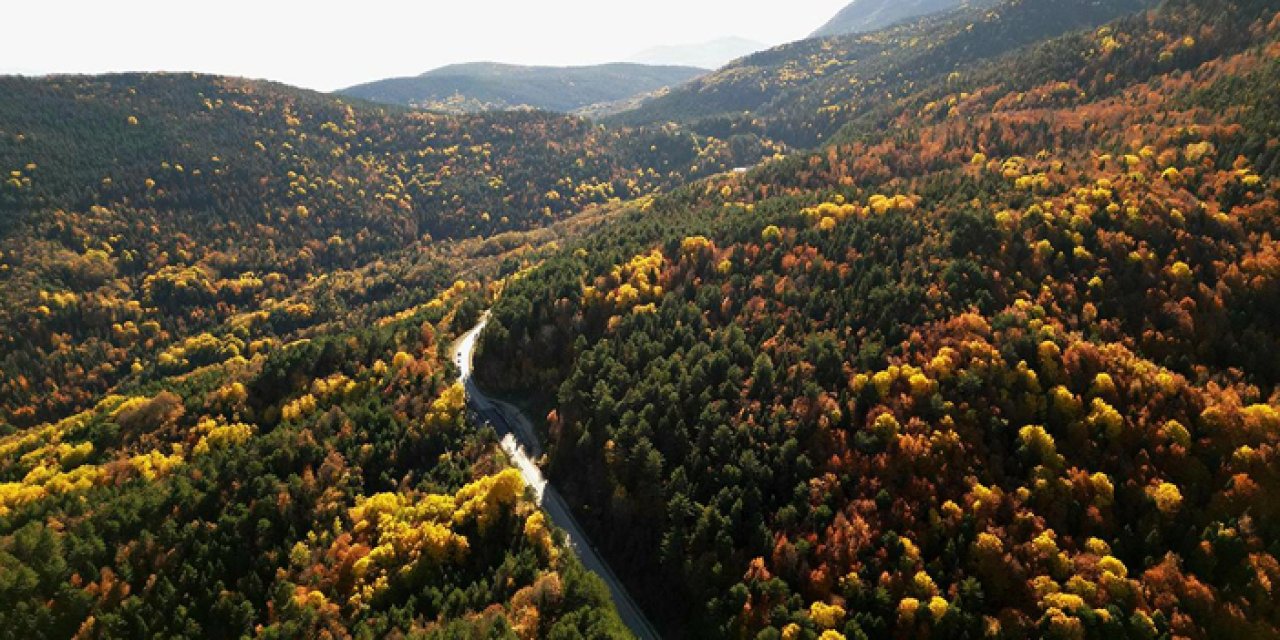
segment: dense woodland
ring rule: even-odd
[[[723,136],[763,132],[800,149],[828,143],[832,135],[865,111],[878,109],[937,81],[970,71],[976,63],[1015,51],[1024,46],[1082,29],[1090,29],[1153,4],[1156,0],[1019,0],[1000,2],[976,2],[960,10],[930,15],[871,33],[801,41],[748,56],[712,74],[697,79],[612,120],[632,124],[673,121],[687,123],[695,129]]]
[[[391,633],[428,637],[625,637],[603,585],[557,545],[555,532],[525,493],[520,475],[506,467],[491,431],[478,430],[465,419],[463,394],[444,352],[455,331],[475,321],[483,293],[460,282],[424,304],[360,329],[297,341],[248,358],[241,356],[104,397],[93,408],[0,439],[0,626],[8,637],[383,637]]]
[[[499,453],[494,436],[466,419],[445,350],[455,335],[473,324],[491,295],[478,279],[511,272],[620,202],[779,151],[771,146],[703,138],[667,126],[624,134],[554,114],[510,113],[457,117],[377,107],[259,82],[191,75],[131,75],[94,78],[0,79],[0,220],[0,603],[0,628],[19,637],[429,636],[624,637],[603,585],[556,545],[556,535]]]
[[[483,340],[483,383],[522,396],[544,413],[550,468],[650,611],[674,637],[829,637],[1278,638],[1280,425],[1277,243],[1280,114],[1271,91],[1280,79],[1280,5],[1224,1],[1167,3],[1156,11],[1058,39],[929,83],[854,120],[831,147],[766,165],[748,174],[704,181],[647,204],[508,285]]]
[[[1268,0],[1009,0],[860,35],[800,42],[756,55],[604,124],[548,112],[445,115],[377,105],[262,82],[198,75],[0,78],[0,637],[236,637],[629,638],[602,583],[570,554],[487,428],[469,416],[448,348],[492,306],[477,362],[481,385],[527,409],[537,421],[549,475],[642,608],[668,637],[839,640],[846,638],[1280,638],[1280,254],[1280,3]]]
[[[135,75],[0,81],[0,229],[0,416],[22,427],[87,407],[127,378],[155,379],[238,352],[248,356],[273,339],[328,323],[362,321],[352,310],[392,295],[403,305],[427,301],[441,271],[425,264],[440,241],[537,230],[592,205],[635,199],[695,176],[717,173],[779,151],[755,138],[713,139],[665,126],[627,133],[605,130],[580,119],[534,112],[447,116],[359,104],[270,84],[203,76]],[[318,280],[354,270],[358,273],[335,288]],[[314,295],[294,296],[304,286]]]

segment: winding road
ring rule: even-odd
[[[660,636],[608,565],[596,550],[556,488],[549,484],[534,460],[541,455],[541,448],[531,423],[522,412],[510,404],[488,397],[473,380],[473,357],[479,336],[487,324],[490,315],[487,311],[475,327],[458,339],[452,350],[452,356],[460,371],[460,381],[464,386],[469,406],[481,419],[493,425],[500,435],[502,447],[521,473],[525,482],[533,491],[535,498],[554,524],[566,533],[566,546],[577,555],[586,568],[599,576],[607,586],[623,623],[641,640],[658,640]]]

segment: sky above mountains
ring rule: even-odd
[[[841,9],[848,0],[794,0],[790,2],[742,2],[738,0],[650,0],[642,3],[612,0],[546,0],[523,2],[489,0],[396,2],[391,0],[366,0],[362,2],[230,0],[214,3],[192,3],[155,0],[45,0],[6,7],[6,37],[0,40],[0,73],[99,73],[119,71],[195,71],[269,79],[318,90],[331,90],[370,80],[416,74],[444,64],[480,60],[525,64],[574,65],[623,60],[654,46],[701,42],[736,35],[772,45],[803,38]]]

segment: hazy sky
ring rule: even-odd
[[[0,73],[98,73],[114,71],[197,71],[271,79],[315,89],[330,90],[384,77],[412,75],[449,63],[483,60],[532,64],[586,64],[620,60],[654,45],[701,42],[724,36],[741,36],[773,45],[805,37],[845,5],[849,0],[485,0],[355,1],[343,2],[280,0],[31,0],[6,4],[0,48]]]

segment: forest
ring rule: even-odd
[[[759,53],[602,122],[537,110],[452,114],[376,104],[259,81],[188,73],[0,79],[0,637],[631,638],[603,581],[579,561],[499,444],[499,433],[470,412],[450,346],[491,310],[476,358],[478,384],[531,416],[546,455],[538,460],[602,555],[664,637],[829,640],[864,638],[1280,638],[1280,237],[1280,4],[1272,0],[1006,0],[905,22],[876,32],[804,41]]]
[[[0,438],[0,601],[0,625],[10,637],[382,637],[394,632],[422,637],[626,637],[603,585],[557,545],[557,533],[525,493],[521,477],[507,467],[491,431],[475,428],[466,421],[463,395],[443,352],[452,335],[475,319],[482,291],[459,281],[426,303],[363,328],[294,342],[248,358],[241,356],[106,396],[90,409]]]
[[[509,284],[482,339],[482,382],[539,408],[552,470],[650,611],[673,637],[830,637],[1273,638],[1280,626],[1273,585],[1280,574],[1276,453],[1280,424],[1275,228],[1280,113],[1265,91],[1280,77],[1280,8],[1261,2],[1170,2],[1151,12],[1051,41],[941,79],[853,119],[830,147],[767,164],[747,174],[712,178],[654,199]]]
[[[248,356],[271,340],[352,320],[355,308],[395,295],[401,305],[427,301],[439,268],[406,265],[396,277],[382,276],[385,263],[425,262],[442,242],[538,230],[590,207],[639,198],[691,177],[718,173],[780,150],[751,136],[719,141],[665,125],[627,135],[597,128],[582,120],[538,112],[450,116],[375,106],[257,82],[205,76],[131,75],[102,77],[0,78],[0,165],[7,177],[0,190],[0,343],[0,414],[20,428],[86,408],[120,382],[172,374],[237,352]],[[316,278],[360,271],[340,287],[316,286]],[[309,285],[313,295],[287,295]]]
[[[615,206],[694,173],[722,172],[732,162],[729,144],[664,127],[626,137],[554,114],[516,113],[458,117],[378,107],[257,82],[205,76],[130,75],[0,80],[0,156],[7,176],[0,193],[0,562],[0,627],[5,637],[378,637],[401,634],[429,637],[627,637],[603,585],[571,555],[508,465],[493,433],[468,418],[447,348],[489,303],[494,274],[511,270]]]
[[[974,65],[1074,31],[1092,29],[1155,4],[1156,0],[1025,0],[969,3],[955,11],[927,15],[869,33],[800,41],[752,55],[678,88],[631,111],[615,115],[610,121],[623,124],[643,124],[670,121],[681,122],[695,130],[722,135],[763,134],[801,149],[823,145],[859,114],[894,103],[897,98],[917,93],[920,87],[971,69]]]

